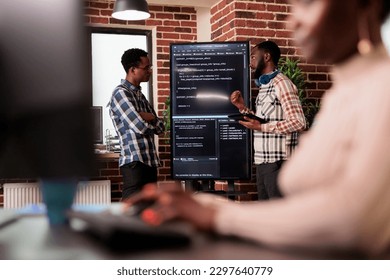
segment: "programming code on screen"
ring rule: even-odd
[[[238,90],[242,92],[246,104],[248,105],[250,92],[249,75],[249,42],[221,42],[211,43],[171,44],[171,138],[172,142],[171,153],[172,158],[171,162],[172,178],[177,179],[250,179],[251,167],[251,137],[250,132],[236,121],[229,119],[227,116],[238,112],[236,107],[231,104],[230,96],[233,91]]]

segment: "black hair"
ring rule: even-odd
[[[256,49],[261,49],[270,54],[273,62],[277,67],[281,54],[281,53],[280,49],[276,43],[272,41],[264,41],[254,46],[258,48]]]
[[[135,48],[130,49],[126,50],[122,56],[121,61],[123,67],[127,74],[131,67],[138,67],[141,61],[141,57],[147,57],[148,53],[145,51],[141,49]]]
[[[359,0],[359,5],[360,3],[361,7],[366,7],[371,4],[372,1],[377,2],[381,1],[381,7],[382,7],[380,11],[379,18],[382,23],[385,21],[390,13],[390,1],[388,0]]]
[[[382,0],[382,5],[381,18],[380,18],[383,23],[386,20],[390,13],[390,1],[388,0]]]

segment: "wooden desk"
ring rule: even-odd
[[[181,260],[214,260],[245,259],[249,260],[266,259],[270,260],[297,259],[303,260],[322,259],[361,259],[361,256],[346,252],[332,252],[294,251],[279,251],[257,245],[252,243],[230,238],[215,237],[199,233],[190,244],[180,247],[163,249],[159,248],[140,251],[127,250],[122,252],[113,251],[105,245],[84,232],[77,232],[68,227],[49,227],[45,217],[40,216],[22,218],[13,223],[0,228],[0,259],[19,260],[46,259],[73,260],[119,260],[123,259],[136,260],[168,260],[172,259]]]

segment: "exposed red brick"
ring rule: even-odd
[[[163,33],[159,34],[162,35],[161,38],[168,39],[179,39],[180,37],[180,35],[176,33]]]
[[[255,12],[241,11],[236,11],[235,16],[235,18],[246,18],[244,19],[252,18],[256,18],[256,14]]]
[[[98,2],[90,1],[89,3],[89,7],[93,8],[106,9],[110,8],[109,4],[107,3]]]
[[[316,72],[316,67],[315,65],[301,64],[299,65],[302,70],[302,71],[307,72]]]
[[[316,72],[330,72],[331,68],[331,66],[329,65],[316,65]],[[315,72],[314,70],[313,72]]]
[[[312,81],[327,81],[327,75],[325,74],[309,74],[308,77],[309,80]]]
[[[189,14],[174,14],[174,19],[177,20],[190,20],[191,18]]]
[[[168,75],[160,75],[158,78],[158,82],[166,82],[168,81],[169,83],[170,79],[170,76]]]
[[[254,10],[249,8],[247,3],[243,2],[235,2],[234,4],[234,8],[238,10],[248,10],[252,11]]]
[[[169,12],[174,13],[181,12],[181,8],[179,7],[174,7],[164,6],[164,10],[165,12]]]
[[[123,181],[123,180],[122,176],[110,176],[109,178],[111,182],[111,184],[115,185],[117,183],[122,183]]]
[[[148,19],[146,22],[147,25],[150,26],[155,26],[162,25],[162,20],[154,19]]]
[[[172,26],[157,26],[157,31],[160,32],[174,32],[174,27]]]
[[[266,8],[268,11],[277,12],[287,12],[287,7],[284,5],[280,5],[276,4],[276,5],[271,4],[267,4],[266,7]]]
[[[258,12],[257,11],[255,19],[256,17],[256,19],[265,20],[273,20],[275,19],[275,15],[274,13],[266,12]]]
[[[267,24],[266,21],[260,20],[246,20],[245,22],[245,26],[251,28],[258,28],[256,29],[262,28],[266,28]]]
[[[190,13],[194,14],[196,13],[196,9],[195,8],[187,7],[182,7],[181,11],[184,13]]]
[[[192,33],[192,29],[190,28],[180,27],[176,27],[175,30],[175,32],[184,33]]]
[[[313,82],[306,82],[305,87],[307,89],[316,89],[317,87],[317,83]]]
[[[126,25],[126,21],[121,20],[113,18],[114,17],[110,17],[109,19],[109,23],[111,24]]]
[[[332,86],[332,83],[328,82],[319,82],[318,84],[317,82],[318,88],[318,89],[322,89],[327,90]]]
[[[196,27],[197,25],[197,23],[193,21],[181,21],[180,25],[183,27]]]
[[[275,35],[276,37],[280,37],[291,38],[293,36],[293,32],[292,31],[280,30],[276,30],[276,34]]]
[[[163,174],[167,175],[171,173],[169,168],[159,168],[159,174]]]
[[[274,37],[276,33],[276,31],[275,30],[267,29],[257,29],[255,34],[256,36],[265,37]]]
[[[249,2],[251,3],[247,3],[247,9],[253,11],[265,11],[266,9],[266,5],[264,3],[256,2]]]
[[[92,23],[107,24],[109,23],[109,19],[108,18],[98,17],[91,17],[90,20],[91,20],[90,22]]]
[[[180,23],[178,21],[170,20],[164,20],[163,23],[165,26],[180,26]]]
[[[197,36],[198,35],[180,34],[180,39],[184,40],[185,41],[192,42],[196,41],[197,37]]]
[[[161,19],[172,19],[174,18],[172,13],[156,13],[156,18]]]
[[[100,13],[102,16],[109,17],[112,15],[112,10],[101,10]]]
[[[159,72],[162,74],[170,74],[170,69],[163,69]]]
[[[279,21],[286,21],[288,16],[288,14],[276,13],[275,16],[276,16],[275,19]]]
[[[268,27],[272,29],[280,29],[284,30],[286,26],[285,23],[286,22],[270,21],[268,23]]]
[[[96,16],[100,15],[100,10],[98,9],[89,8],[84,10],[84,14],[89,15]]]
[[[156,12],[159,11],[163,11],[163,6],[161,6],[149,5],[149,9],[150,13],[152,11]]]

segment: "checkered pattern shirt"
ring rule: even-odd
[[[306,125],[305,118],[298,95],[296,86],[282,73],[278,73],[269,83],[260,87],[258,95],[255,102],[256,106],[256,115],[268,121],[268,123],[261,125],[261,131],[254,131],[254,160],[255,164],[272,163],[280,160],[284,160],[288,159],[297,143],[298,132],[303,130]]]
[[[140,161],[149,166],[156,167],[160,165],[160,162],[154,141],[154,135],[164,132],[164,125],[162,120],[158,118],[154,110],[141,91],[141,87],[136,87],[126,80],[122,80],[120,85],[115,88],[108,104],[110,116],[120,140],[121,152],[119,160],[119,166],[135,161]],[[156,121],[152,124],[143,120],[138,112],[146,112],[153,113],[156,117]]]

